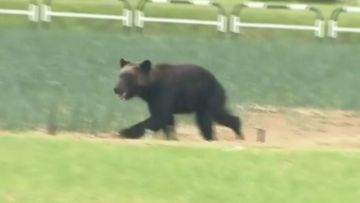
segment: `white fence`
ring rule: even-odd
[[[130,4],[125,0],[120,0],[123,4],[124,5],[123,14],[121,15],[98,14],[90,13],[80,13],[76,12],[60,11],[53,11],[51,7],[51,0],[50,2],[49,0],[47,4],[42,4],[41,7],[42,12],[41,13],[41,20],[45,22],[51,22],[52,17],[56,17],[75,18],[94,19],[111,20],[117,20],[122,21],[124,26],[132,27],[132,14]]]
[[[341,13],[359,13],[360,15],[360,7],[344,7],[336,9],[332,13],[329,22],[329,28],[328,33],[329,37],[331,37],[336,38],[339,32],[356,33],[360,33],[360,28],[348,27],[342,27],[338,26],[338,20]]]
[[[249,3],[244,3],[236,5],[233,10],[231,17],[231,31],[235,33],[239,33],[241,28],[254,28],[277,29],[298,30],[307,31],[313,31],[317,37],[324,37],[324,19],[322,13],[317,9],[313,7],[307,5],[299,4],[274,4],[258,2],[247,2]],[[240,15],[242,10],[247,8],[252,9],[283,9],[299,11],[306,11],[315,12],[316,18],[314,25],[297,25],[283,24],[261,23],[254,23],[244,22],[240,21]]]
[[[117,0],[123,4],[123,10],[122,14],[116,15],[89,13],[62,11],[54,11],[51,6],[51,0],[44,3],[37,0],[29,0],[28,9],[0,9],[0,15],[11,15],[26,16],[31,22],[51,22],[53,18],[74,18],[97,19],[122,21],[123,25],[129,27],[135,26],[143,29],[146,22],[153,23],[187,24],[198,25],[212,26],[216,27],[218,31],[223,32],[231,31],[229,32],[239,33],[241,29],[246,28],[282,29],[291,30],[310,31],[314,32],[317,37],[325,37],[324,26],[324,19],[320,10],[314,7],[302,4],[277,4],[257,2],[252,2],[242,3],[235,6],[230,16],[230,26],[228,30],[228,18],[225,9],[218,3],[208,0],[140,0],[134,12],[127,0]],[[306,11],[313,12],[316,18],[313,25],[276,24],[272,23],[258,23],[242,22],[240,14],[243,9],[285,9],[295,11]],[[145,4],[152,3],[185,4],[197,6],[210,6],[216,8],[218,12],[217,19],[213,20],[187,19],[185,18],[177,18],[157,17],[145,16],[144,12]],[[339,33],[360,33],[360,28],[352,27],[344,27],[338,26],[338,19],[341,13],[360,13],[360,7],[343,7],[334,10],[328,22],[328,29],[327,36],[336,38]]]
[[[27,10],[11,9],[1,9],[0,7],[0,15],[14,15],[23,16],[27,16],[30,21],[37,22],[39,21],[39,7],[36,1],[30,1],[29,5]]]
[[[225,32],[227,31],[226,27],[227,23],[226,19],[226,13],[223,7],[219,4],[215,2],[208,0],[141,0],[139,3],[135,12],[135,26],[140,27],[138,28],[143,28],[145,22],[160,23],[183,24],[203,25],[212,26],[216,26],[218,31]],[[218,9],[218,16],[216,20],[208,20],[188,19],[157,17],[149,17],[145,16],[144,11],[145,5],[148,3],[158,3],[181,4],[186,4],[198,6],[212,6]]]
[[[29,20],[36,22],[41,22],[39,21],[47,22],[51,22],[52,17],[58,17],[77,18],[94,19],[113,20],[117,20],[122,21],[124,26],[132,27],[132,10],[129,3],[125,0],[118,0],[123,3],[124,7],[122,15],[114,15],[104,14],[86,13],[72,12],[64,11],[53,11],[51,7],[51,0],[50,0],[45,3],[40,4],[39,2],[34,0],[35,1],[30,1],[29,8],[28,10],[3,9],[0,9],[0,15],[17,15],[28,16]]]

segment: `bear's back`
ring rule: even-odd
[[[153,77],[152,78],[153,84],[154,84],[164,90],[170,93],[175,93],[176,97],[185,99],[186,98],[192,100],[192,99],[205,98],[216,95],[217,96],[223,97],[223,89],[212,73],[205,69],[199,66],[191,64],[181,64],[177,65],[163,64],[158,64],[153,67],[152,72]]]
[[[212,73],[200,66],[192,64],[181,64],[177,65],[165,64],[158,64],[153,67],[153,79],[156,80],[163,80],[167,82],[168,83],[181,83],[182,85],[189,84],[194,84],[207,83],[207,84],[215,82],[216,80]]]

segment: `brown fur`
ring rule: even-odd
[[[214,121],[232,129],[240,139],[243,139],[241,128],[241,120],[236,116],[230,114],[225,106],[226,98],[224,89],[214,76],[208,71],[200,66],[189,64],[176,65],[166,64],[159,64],[152,66],[150,61],[146,60],[139,64],[133,64],[122,59],[120,62],[122,69],[120,72],[120,80],[114,89],[115,93],[126,99],[134,97],[141,97],[148,105],[151,117],[120,132],[127,137],[134,138],[140,137],[144,134],[145,129],[155,131],[162,129],[166,132],[169,127],[174,125],[174,114],[191,113],[195,113],[197,123],[202,133],[203,137],[207,140],[214,140],[212,125]]]

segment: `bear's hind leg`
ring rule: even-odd
[[[238,138],[244,140],[244,138],[241,128],[242,130],[242,124],[240,118],[229,113],[228,113],[225,109],[218,112],[214,115],[214,118],[216,122],[227,127],[228,127],[234,131]]]
[[[197,111],[196,116],[197,123],[205,140],[210,141],[215,140],[214,135],[213,137],[212,119],[211,115],[207,112],[198,112]]]

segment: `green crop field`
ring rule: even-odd
[[[2,135],[0,139],[0,202],[5,203],[17,202],[58,203],[72,202],[85,203],[125,202],[129,203],[154,202],[177,202],[181,203],[200,202],[233,202],[270,203],[287,202],[332,203],[345,202],[354,203],[360,199],[359,181],[360,159],[359,152],[319,151],[286,151],[264,150],[231,151],[209,148],[173,147],[154,144],[150,145],[128,145],[112,143],[96,143],[72,140],[40,138],[30,135],[24,136]]]
[[[321,108],[360,109],[360,95],[354,90],[360,86],[358,66],[360,59],[356,53],[360,53],[360,48],[357,44],[328,42],[311,42],[303,43],[291,41],[243,40],[227,40],[190,38],[186,37],[164,37],[103,33],[92,33],[60,31],[2,30],[0,34],[0,89],[0,129],[34,130],[54,124],[63,130],[92,132],[114,130],[134,122],[147,116],[145,105],[138,100],[127,102],[121,101],[111,92],[118,79],[119,61],[121,57],[134,61],[140,61],[147,58],[154,62],[187,63],[195,63],[210,69],[225,86],[232,106],[237,105],[264,104],[278,106],[307,106]]]
[[[164,25],[148,24],[142,34],[136,31],[123,28],[118,23],[112,22],[71,19],[55,19],[48,28],[45,24],[27,27],[26,19],[20,17],[6,16],[0,22],[0,86],[2,90],[0,110],[0,129],[11,130],[33,130],[54,126],[60,130],[90,132],[106,132],[123,127],[147,116],[147,112],[143,103],[136,101],[122,104],[111,91],[117,79],[119,58],[123,57],[135,61],[140,61],[146,58],[155,62],[186,63],[196,63],[204,66],[216,74],[227,90],[231,106],[240,105],[262,104],[278,106],[306,106],[320,108],[329,108],[358,110],[360,106],[359,94],[354,94],[354,88],[359,86],[359,70],[357,65],[360,61],[356,54],[359,50],[358,35],[341,34],[338,40],[315,39],[312,33],[259,30],[249,30],[240,35],[219,34],[214,28],[208,28],[192,26]],[[250,11],[244,14],[243,20],[255,22],[312,23],[312,17],[309,13],[272,10],[268,11]],[[119,2],[109,0],[99,1],[79,1],[57,0],[53,2],[54,10],[63,10],[114,14],[121,12],[121,7],[116,6]],[[149,5],[146,10],[148,15],[182,17],[185,12],[188,17],[206,19],[215,17],[216,11],[207,8],[172,5]],[[26,8],[27,1],[12,1],[0,0],[1,8]],[[342,4],[312,4],[319,7],[327,18],[334,9]],[[340,19],[342,24],[348,26],[358,26],[358,15],[345,16]],[[220,0],[228,13],[237,2],[232,0]],[[134,8],[138,1],[130,1]]]

